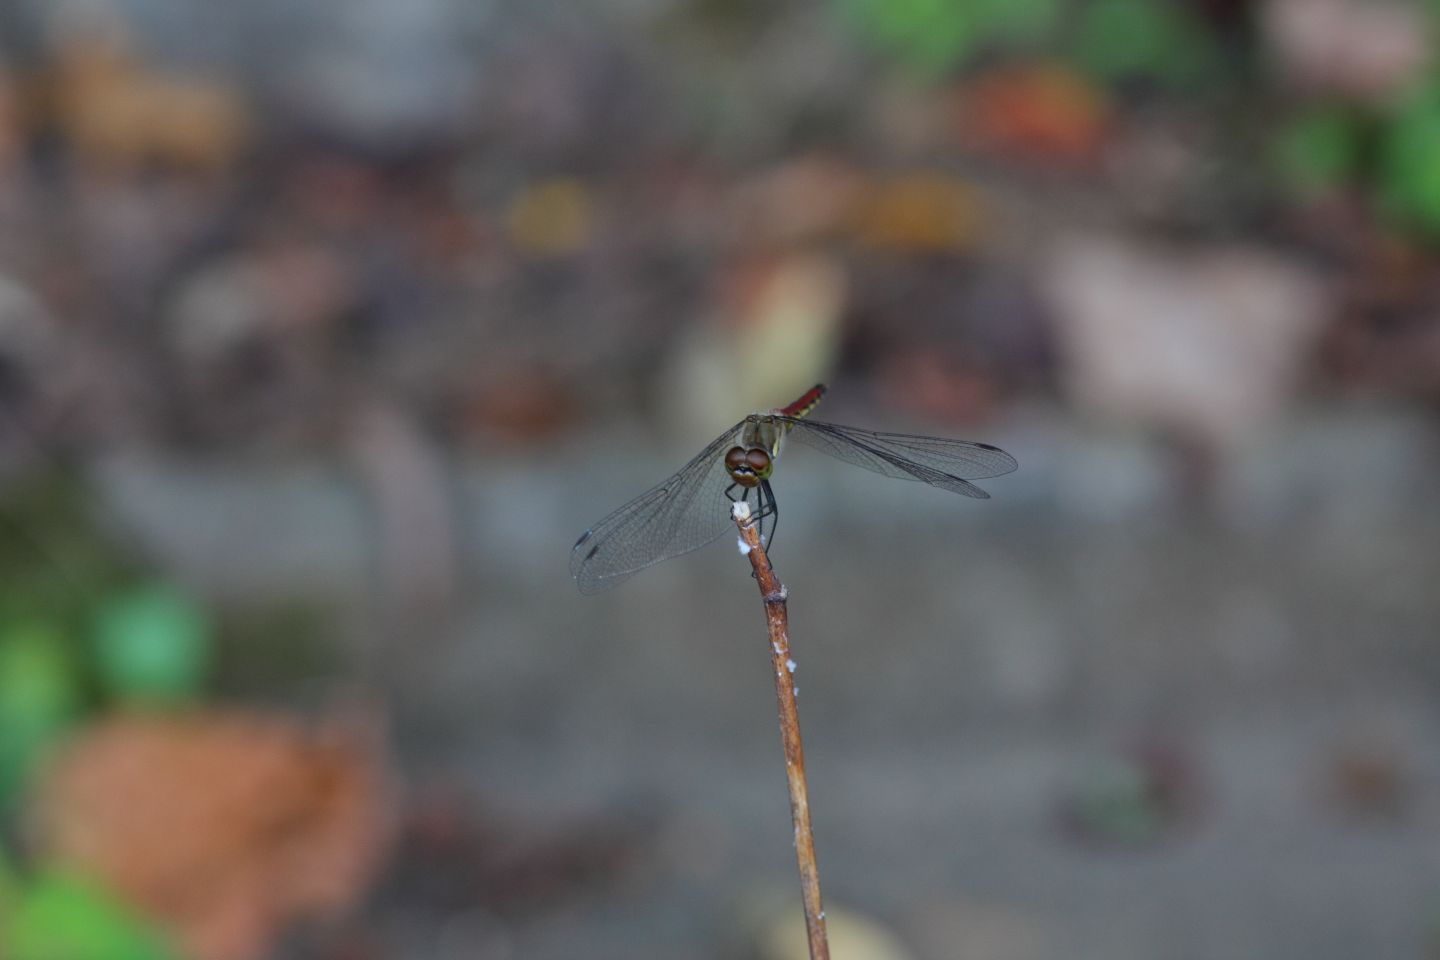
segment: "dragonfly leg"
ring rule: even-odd
[[[759,493],[760,515],[762,519],[762,539],[768,549],[773,543],[775,531],[778,525],[778,506],[770,483],[768,479],[762,481],[758,489]],[[770,520],[770,527],[768,535],[765,534],[763,521],[767,516]]]

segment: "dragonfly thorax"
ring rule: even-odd
[[[768,451],[760,447],[745,448],[740,446],[735,446],[728,451],[725,457],[726,470],[734,481],[744,487],[751,488],[758,486],[771,475],[773,468],[773,459]]]

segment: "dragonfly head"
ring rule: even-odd
[[[770,453],[759,447],[744,448],[736,445],[728,451],[725,457],[725,466],[731,478],[740,485],[749,488],[758,487],[763,480],[768,479],[772,472],[773,462]]]

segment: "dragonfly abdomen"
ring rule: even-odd
[[[780,408],[775,412],[785,416],[800,418],[808,415],[816,407],[827,391],[825,384],[817,384],[796,400],[784,407]]]

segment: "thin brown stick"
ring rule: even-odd
[[[735,505],[734,518],[760,590],[766,614],[790,801],[796,856],[800,875],[810,960],[830,960],[812,832],[803,753],[793,675],[795,664],[791,656],[788,635],[787,590],[779,581],[771,567],[747,504],[742,501]]]

